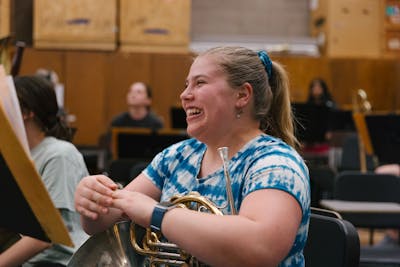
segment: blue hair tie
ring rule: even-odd
[[[260,59],[263,64],[268,75],[268,78],[271,78],[272,72],[272,62],[270,58],[266,52],[262,50],[258,52],[258,55]]]

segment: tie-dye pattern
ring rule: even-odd
[[[291,250],[285,259],[280,263],[279,267],[300,267],[305,266],[303,252],[307,237],[310,212],[310,190],[308,170],[299,154],[279,139],[266,135],[261,135],[248,142],[229,162],[229,172],[231,177],[232,189],[236,207],[238,211],[243,200],[247,195],[256,190],[270,188],[282,190],[292,195],[300,204],[303,213],[301,223]],[[189,139],[173,145],[158,154],[144,172],[156,186],[162,190],[161,201],[168,201],[173,195],[184,195],[193,190],[208,198],[218,206],[222,207],[227,206],[226,188],[222,166],[219,170],[205,177],[197,178],[200,168],[202,159],[206,150],[206,145],[194,139]],[[230,213],[229,207],[222,211],[226,214]]]

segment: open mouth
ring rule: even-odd
[[[201,114],[202,111],[200,109],[196,108],[189,108],[186,110],[186,114],[188,118],[191,117],[196,116],[200,114]]]

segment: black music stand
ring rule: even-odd
[[[172,128],[179,129],[187,129],[186,114],[183,108],[181,107],[171,107],[170,110],[171,122]]]
[[[139,159],[150,160],[158,153],[167,147],[173,144],[188,138],[186,132],[170,129],[161,129],[157,131],[152,131],[148,129],[130,128],[122,127],[112,127],[113,153],[114,159],[121,158]]]
[[[355,132],[356,130],[355,124],[353,118],[353,112],[350,110],[333,109],[329,111],[328,124],[328,130],[331,131],[340,131],[340,132],[344,131]]]
[[[330,109],[328,107],[305,103],[292,103],[292,108],[294,115],[296,119],[296,135],[300,142],[308,144],[323,143],[327,141],[325,136],[328,129],[329,113]]]
[[[50,241],[33,212],[16,182],[2,155],[0,153],[0,188],[4,189],[0,195],[0,209],[2,213],[2,218],[0,221],[0,227],[11,231],[46,241]],[[31,177],[27,177],[28,180]]]
[[[396,114],[388,114],[386,115],[369,115],[365,116],[365,119],[369,134],[373,149],[373,150],[379,161],[379,164],[383,164],[400,163],[400,115]]]

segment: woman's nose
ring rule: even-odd
[[[193,95],[189,87],[190,86],[187,86],[180,95],[180,99],[183,100],[189,100],[193,98]]]

